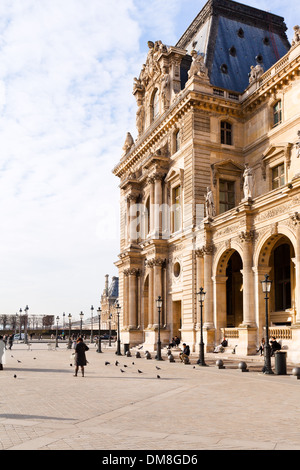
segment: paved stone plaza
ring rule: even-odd
[[[261,373],[262,361],[260,357],[249,358],[248,364],[249,372],[242,373],[238,368],[239,357],[223,356],[226,369],[220,370],[215,366],[217,355],[211,354],[206,356],[208,367],[201,367],[196,364],[197,357],[193,356],[190,365],[184,365],[177,360],[173,364],[166,360],[162,362],[140,358],[115,355],[115,349],[103,348],[103,354],[97,353],[94,344],[87,353],[88,364],[85,377],[74,377],[70,350],[62,343],[57,350],[48,350],[47,343],[32,343],[31,351],[23,344],[16,344],[6,355],[7,363],[0,373],[1,392],[0,399],[0,449],[17,450],[214,450],[300,450],[299,405],[300,381],[291,375],[292,366],[288,366],[287,375],[266,376]]]

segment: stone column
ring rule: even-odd
[[[137,277],[139,273],[139,269],[133,268],[129,270],[128,277],[129,280],[128,284],[129,306],[129,312],[128,325],[129,329],[136,329],[137,325],[137,298],[138,288]]]
[[[153,268],[153,264],[148,262],[147,265],[150,269],[149,270],[149,279],[148,298],[148,325],[145,325],[146,328],[151,328],[153,324],[154,320],[153,319],[153,303],[154,283],[153,276],[154,278]]]
[[[127,219],[128,229],[128,244],[136,243],[138,238],[137,229],[137,213],[136,209],[137,195],[133,194],[130,194],[127,198],[127,205],[128,215]]]
[[[164,262],[164,260],[160,259],[155,259],[153,263],[154,286],[153,307],[154,314],[153,315],[153,327],[156,328],[158,327],[158,310],[156,306],[156,301],[159,296],[163,297],[162,296],[162,269]],[[161,320],[162,318],[164,313],[162,308],[161,313]]]
[[[290,217],[295,227],[296,231],[296,243],[295,256],[292,260],[295,266],[295,299],[296,319],[296,323],[300,325],[300,214],[296,213]]]
[[[196,251],[196,293],[198,293],[201,287],[204,287],[203,264],[203,250],[199,249],[197,250]],[[200,303],[197,295],[196,297],[197,302],[196,305],[196,329],[200,329]]]
[[[155,174],[154,178],[155,182],[154,184],[155,188],[154,195],[155,202],[154,219],[154,234],[155,238],[160,238],[162,231],[162,217],[160,209],[161,209],[162,203],[162,181],[163,177],[159,174]]]
[[[254,236],[253,230],[248,232],[242,232],[240,235],[240,239],[243,244],[243,269],[241,270],[243,277],[243,326],[256,327],[255,315],[255,311],[253,303],[254,296],[254,292],[253,265],[253,245],[252,241]]]
[[[124,277],[124,283],[123,302],[123,328],[127,327],[128,325],[128,310],[129,304],[128,306],[129,298],[129,287],[128,278],[129,270],[127,269],[123,271]]]
[[[212,271],[212,261],[213,247],[211,245],[203,247],[204,259],[204,289],[206,293],[204,304],[204,328],[214,328],[213,313],[213,294]]]
[[[221,338],[220,329],[222,328],[226,328],[227,324],[227,319],[226,296],[226,282],[228,278],[225,276],[214,276],[213,280],[214,288],[214,310],[215,324],[217,332],[217,336],[216,340],[218,343]]]
[[[256,323],[258,327],[258,331],[257,344],[264,335],[265,319],[265,294],[263,293],[261,281],[265,280],[265,275],[270,273],[272,267],[263,266],[253,267],[254,277],[254,299],[256,319]]]
[[[155,200],[154,181],[155,181],[153,177],[149,177],[148,179],[148,183],[150,186],[150,199],[149,212],[148,216],[150,220],[149,223],[150,230],[150,234],[152,235],[154,231],[154,218],[155,204]]]

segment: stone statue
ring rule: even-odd
[[[295,145],[297,150],[297,158],[299,158],[300,156],[300,131],[298,131],[298,140]]]
[[[138,107],[138,109],[136,115],[136,125],[138,132],[139,135],[141,135],[144,129],[144,124],[145,114],[144,107],[141,103]]]
[[[168,108],[170,104],[170,77],[168,72],[168,68],[165,66],[162,67],[162,72],[163,74],[161,80],[161,93],[164,109]]]
[[[297,24],[295,27],[294,25],[294,36],[291,44],[292,46],[292,47],[300,43],[300,28]]]
[[[206,66],[205,65],[203,56],[198,54],[196,50],[192,50],[191,54],[192,58],[192,63],[189,71],[188,72],[188,77],[190,78],[193,76],[199,76],[203,78],[208,78],[208,70]]]
[[[126,138],[125,141],[123,148],[123,149],[126,154],[131,148],[134,143],[134,141],[131,134],[129,133],[131,132],[127,132]]]
[[[245,201],[249,199],[252,199],[253,195],[254,183],[254,179],[253,170],[250,168],[248,163],[246,163],[243,175],[244,179],[243,192],[244,190],[244,197],[243,201]]]
[[[249,77],[249,84],[257,80],[261,77],[264,72],[264,70],[262,66],[258,64],[255,66],[251,66]]]
[[[205,199],[206,213],[206,217],[211,218],[215,217],[216,213],[215,209],[213,193],[210,187],[207,187],[207,193]]]

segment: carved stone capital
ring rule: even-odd
[[[296,212],[290,216],[290,218],[292,222],[292,224],[296,226],[300,224],[300,214],[297,212]]]
[[[247,231],[243,231],[239,233],[239,237],[241,242],[250,242],[254,240],[255,236],[255,232],[254,230],[251,230]]]

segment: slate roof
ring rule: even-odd
[[[193,48],[204,56],[206,65],[208,68],[211,85],[237,92],[243,92],[249,84],[249,74],[251,66],[255,66],[259,63],[266,71],[288,52],[290,45],[286,33],[287,28],[282,17],[228,0],[209,0],[175,46],[188,50],[189,55]]]

